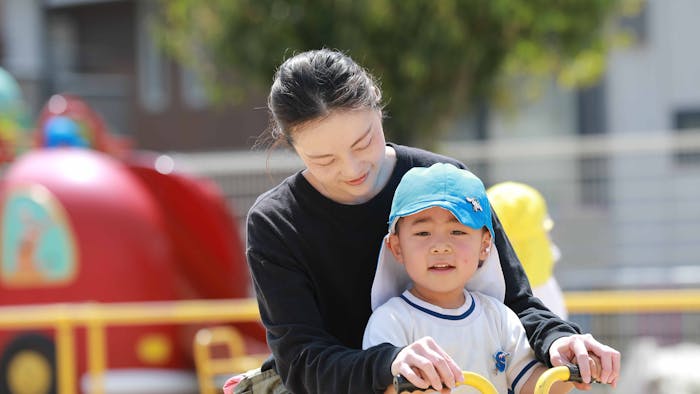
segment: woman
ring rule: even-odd
[[[347,56],[337,51],[323,49],[299,54],[285,61],[278,70],[268,99],[272,120],[272,138],[290,144],[305,164],[306,168],[259,197],[249,212],[247,222],[247,254],[262,318],[273,355],[262,367],[262,371],[276,371],[289,391],[296,393],[353,393],[382,392],[390,385],[393,375],[400,373],[419,387],[452,387],[462,374],[456,364],[431,338],[424,338],[404,348],[383,344],[361,351],[363,331],[371,312],[370,293],[381,241],[386,232],[386,221],[394,191],[404,173],[414,166],[427,167],[436,162],[447,162],[466,168],[456,160],[418,149],[386,143],[383,132],[381,94],[371,75]],[[559,319],[533,297],[522,268],[506,238],[498,219],[493,217],[504,285],[504,302],[520,316],[537,357],[557,366],[573,358],[587,361],[586,349],[595,352],[602,360],[601,381],[615,383],[619,372],[619,353],[584,334],[575,326]],[[582,364],[582,374],[589,379],[588,362]]]

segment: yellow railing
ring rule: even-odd
[[[75,328],[84,327],[87,332],[88,371],[92,379],[93,393],[100,394],[104,393],[103,380],[107,356],[105,330],[106,326],[117,326],[184,323],[247,322],[259,320],[259,312],[255,299],[230,299],[226,300],[203,300],[126,303],[96,303],[56,304],[0,307],[0,329],[17,329],[50,328],[56,330],[57,381],[59,394],[75,393],[76,389]],[[584,292],[566,292],[565,298],[570,314],[616,314],[633,313],[700,312],[700,289],[680,290],[626,291]]]
[[[171,301],[165,302],[57,304],[0,307],[0,329],[52,328],[56,330],[57,386],[59,394],[76,393],[75,328],[85,327],[87,331],[88,353],[88,371],[92,379],[92,393],[99,394],[104,393],[103,377],[106,366],[107,354],[105,332],[106,326],[116,326],[183,323],[240,322],[259,321],[259,313],[256,301],[252,299],[232,299],[226,300]]]
[[[565,292],[565,301],[570,314],[615,314],[638,313],[696,312],[700,311],[700,289],[680,289],[676,290],[654,290],[632,291],[605,291]]]

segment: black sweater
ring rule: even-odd
[[[390,179],[382,191],[368,202],[357,205],[339,204],[327,198],[314,189],[299,172],[259,197],[248,213],[247,226],[247,257],[252,275],[263,323],[267,330],[267,339],[274,357],[264,364],[263,369],[275,368],[281,376],[286,388],[295,393],[357,393],[382,392],[392,381],[390,366],[400,349],[386,343],[366,350],[360,350],[365,326],[371,313],[370,292],[381,242],[387,231],[387,221],[394,192],[402,176],[412,167],[427,167],[436,162],[449,162],[465,168],[459,161],[422,150],[391,144],[397,155],[397,162]],[[505,303],[519,315],[537,357],[545,361],[550,344],[559,337],[580,332],[578,328],[559,319],[534,298],[524,272],[498,221],[494,218],[496,241],[506,285]]]

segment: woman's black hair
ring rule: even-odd
[[[277,70],[268,98],[268,106],[271,120],[269,137],[277,144],[281,142],[293,143],[292,133],[295,127],[310,121],[327,116],[334,110],[351,110],[365,108],[381,110],[381,92],[373,77],[362,67],[344,53],[326,48],[300,53],[284,61]]]

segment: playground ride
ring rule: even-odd
[[[98,114],[79,98],[59,94],[51,98],[41,114],[34,135],[34,149],[17,158],[5,169],[0,187],[0,306],[32,306],[61,303],[109,305],[123,303],[189,300],[224,300],[250,297],[249,281],[240,235],[223,197],[214,183],[177,170],[176,165],[169,157],[149,152],[131,150],[126,140],[112,135]],[[112,327],[105,329],[107,355],[104,388],[108,393],[195,393],[196,387],[192,349],[192,338],[201,325],[161,323]],[[18,328],[0,331],[0,394],[55,393],[57,384],[56,340],[55,329]],[[259,323],[241,323],[236,326],[249,352],[265,352],[264,331]],[[77,356],[76,379],[83,381],[83,392],[90,392],[90,383],[86,376],[88,347],[85,330],[78,330],[74,349]],[[141,382],[141,389],[129,389],[133,381]]]
[[[548,394],[553,384],[557,382],[582,382],[579,367],[574,364],[567,364],[567,365],[549,368],[538,379],[535,386],[534,394]],[[491,382],[479,374],[468,371],[463,371],[464,381],[456,383],[458,387],[464,385],[473,387],[483,394],[499,394]],[[419,389],[399,374],[394,379],[394,388],[397,394],[411,393],[416,392],[426,392],[433,389],[431,388],[424,390]],[[597,369],[601,366],[598,361],[594,361]]]
[[[233,375],[232,371],[244,372],[260,367],[264,359],[259,355],[246,354],[244,341],[240,333],[234,327],[228,326],[201,328],[195,336],[194,345],[194,353],[200,394],[219,394],[227,379]]]
[[[23,142],[26,142],[25,133],[29,131],[29,119],[19,85],[9,72],[0,67],[0,164],[11,161],[17,154],[25,149]]]
[[[103,118],[83,100],[76,96],[65,94],[58,94],[52,96],[40,112],[35,130],[32,137],[32,145],[37,148],[54,147],[81,147],[104,153],[117,158],[127,160],[131,156],[141,154],[130,149],[132,144],[130,140],[111,132]]]

